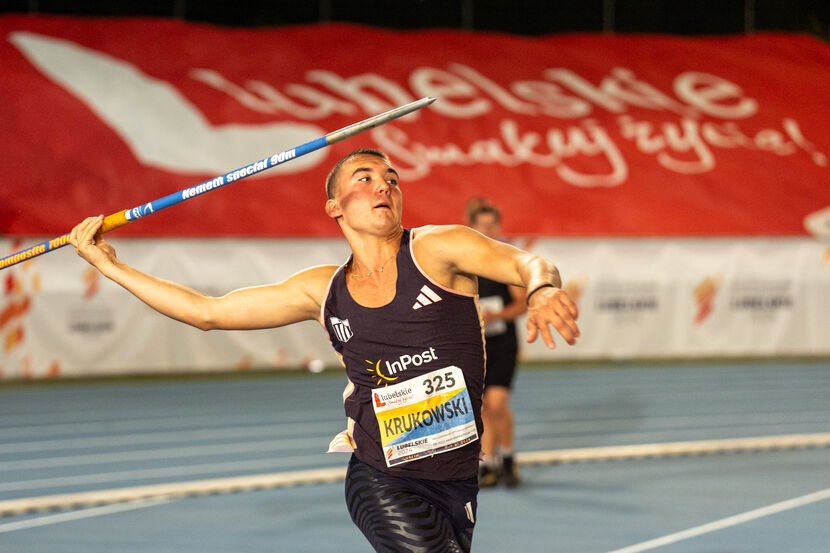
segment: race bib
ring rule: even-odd
[[[461,368],[450,366],[392,386],[374,389],[372,393],[374,409],[380,430],[381,442],[387,466],[391,467],[461,447],[479,438],[470,398]]]

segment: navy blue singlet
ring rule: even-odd
[[[481,399],[484,382],[484,343],[476,296],[452,291],[435,283],[421,271],[411,251],[409,229],[405,229],[396,258],[397,274],[396,295],[388,305],[375,308],[361,306],[351,296],[346,285],[345,264],[338,269],[332,278],[322,310],[323,320],[331,342],[345,366],[349,384],[343,397],[355,456],[361,461],[391,475],[436,480],[456,480],[472,478],[477,474],[480,441],[466,436],[461,446],[426,455],[415,455],[413,460],[400,460],[390,467],[387,460],[394,455],[392,446],[382,447],[380,424],[413,438],[408,442],[418,444],[417,438],[433,430],[439,418],[449,422],[467,417],[474,422],[478,435],[482,433]],[[466,387],[466,395],[457,395],[442,405],[407,413],[405,408],[399,418],[379,421],[374,404],[395,400],[401,394],[384,392],[401,388],[400,384],[426,387],[429,391],[458,380],[447,372],[447,367],[458,367]]]

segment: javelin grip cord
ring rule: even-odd
[[[266,170],[340,141],[418,110],[434,102],[436,98],[426,97],[332,132],[309,142],[259,160],[237,169],[140,206],[108,215],[104,218],[101,232],[105,233],[126,225],[136,220],[228,184]],[[39,256],[69,244],[70,233],[35,245],[0,259],[0,270],[35,257]]]

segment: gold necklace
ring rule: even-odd
[[[367,278],[376,272],[382,273],[386,264],[387,263],[396,256],[398,252],[397,251],[394,253],[381,264],[379,268],[375,270],[371,270],[364,275],[358,273],[355,268],[356,262],[355,258],[352,259],[352,271],[351,273],[352,277],[363,278]]]

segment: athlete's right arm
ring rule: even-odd
[[[182,285],[146,274],[118,260],[114,249],[98,233],[103,217],[88,218],[74,228],[70,236],[70,242],[76,249],[78,254],[109,278],[129,291],[152,308],[167,316],[203,330],[218,329],[239,330],[277,327],[305,320],[319,320],[321,306],[329,281],[335,270],[336,266],[318,266],[299,272],[280,283],[236,290],[221,297],[212,297]]]

